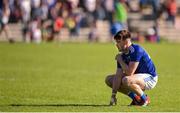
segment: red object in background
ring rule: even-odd
[[[175,0],[170,0],[168,6],[168,10],[171,15],[176,15],[177,11],[177,5]]]
[[[55,20],[54,27],[55,32],[56,31],[60,31],[64,24],[64,20],[60,17],[59,17]]]

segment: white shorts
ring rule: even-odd
[[[142,77],[145,83],[145,90],[149,90],[155,87],[158,81],[158,76],[153,77],[152,75],[145,73],[138,73],[140,74],[135,74],[135,76],[140,77]]]

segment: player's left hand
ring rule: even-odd
[[[115,96],[111,96],[111,99],[109,105],[112,106],[117,104],[117,98]]]

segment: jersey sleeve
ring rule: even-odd
[[[135,50],[130,56],[131,57],[131,61],[135,62],[139,62],[142,56],[143,56],[143,53],[139,48]]]

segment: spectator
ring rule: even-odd
[[[126,26],[127,22],[127,12],[125,2],[122,0],[119,1],[115,3],[115,7],[114,18],[115,22],[119,22],[122,26],[122,28],[126,29],[127,27],[126,28],[127,24]]]
[[[114,5],[114,0],[104,0],[104,6],[106,14],[106,17],[110,25],[111,27],[113,23],[113,19]]]
[[[152,6],[152,15],[153,19],[155,22],[156,23],[158,16],[159,18],[159,12],[161,4],[160,6],[160,0],[141,0],[139,2],[141,11],[143,8],[143,6],[148,5]]]
[[[8,24],[9,20],[10,13],[9,2],[8,0],[1,0],[0,6],[1,4],[0,9],[1,7],[0,12],[0,20],[1,18],[0,24],[1,28],[0,29],[0,36],[3,31],[4,31],[5,35],[7,40],[9,40],[9,42],[14,42],[14,40],[12,39],[10,39],[9,32]]]
[[[97,29],[97,22],[96,21],[91,24],[90,32],[88,36],[88,41],[91,42],[97,42],[99,39],[99,35]]]
[[[177,11],[177,7],[176,0],[168,0],[167,3],[167,10],[168,16],[167,20],[171,22],[174,27],[175,24],[175,20]]]
[[[86,15],[87,19],[86,17],[88,23],[92,23],[95,19],[95,15],[96,5],[96,0],[85,0],[84,5],[85,3],[84,7],[85,5]]]
[[[10,8],[11,12],[10,19],[9,21],[15,23],[19,22],[21,20],[22,14],[21,16],[20,2],[19,0],[9,0],[11,1],[10,4]]]
[[[62,12],[64,11],[63,8],[63,4],[64,6],[63,2],[59,1],[57,1],[54,5],[56,6],[52,7],[51,7],[50,11],[50,15],[49,16],[50,22],[48,23],[50,23],[48,27],[50,32],[50,37],[48,37],[48,41],[52,41],[56,38],[57,38],[60,31],[59,31],[62,26],[60,21],[62,21],[61,18],[62,20],[61,16],[62,18]],[[57,29],[57,28],[59,25],[60,27]]]
[[[40,18],[41,14],[42,13],[40,8],[41,2],[41,0],[31,0],[31,13],[32,19],[39,18]]]
[[[105,18],[105,10],[103,8],[102,0],[97,0],[96,3],[96,8],[94,14],[95,12],[94,16],[95,14],[95,20],[104,20]]]
[[[23,41],[28,42],[30,41],[29,26],[30,21],[31,17],[30,13],[31,15],[31,0],[21,0],[20,6],[22,18],[22,25],[23,23],[22,31],[23,37]]]

